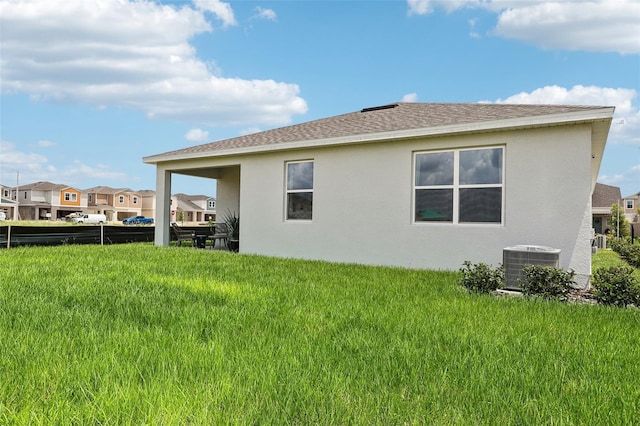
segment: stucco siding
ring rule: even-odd
[[[300,150],[234,158],[240,165],[240,182],[241,252],[358,263],[455,270],[467,259],[473,262],[502,263],[502,248],[517,244],[546,245],[561,249],[561,266],[587,277],[590,273],[591,130],[589,125],[572,125],[533,130],[507,131],[492,133]],[[414,151],[465,148],[474,146],[504,146],[505,181],[504,186],[505,208],[503,225],[487,225],[428,223],[413,223],[413,155]],[[313,221],[286,221],[284,217],[285,203],[285,161],[314,160]],[[226,211],[226,206],[219,205],[219,215]],[[226,186],[219,181],[218,191]],[[226,197],[218,192],[220,202]]]

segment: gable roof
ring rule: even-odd
[[[201,210],[201,207],[193,203],[194,196],[189,195],[181,193],[178,193],[173,195],[177,202],[176,209],[187,210],[185,211],[194,210]]]
[[[596,106],[552,105],[474,104],[416,103],[395,103],[303,123],[209,143],[146,157],[142,160],[147,163],[211,156],[301,147],[366,142],[441,134],[445,134],[547,125],[551,124],[612,119],[614,107]]]
[[[612,186],[599,183],[596,183],[592,196],[592,208],[596,208],[601,207],[605,208],[610,209],[612,205],[618,203],[621,198],[621,192],[619,187]]]
[[[68,188],[78,190],[67,185],[63,184],[57,184],[47,181],[40,181],[34,183],[22,185],[19,186],[20,191],[21,190],[49,191],[60,190]]]
[[[124,192],[125,193],[134,193],[136,192],[128,188],[114,188],[106,186],[98,186],[90,188],[84,190],[83,192],[89,193],[106,194],[115,194]]]

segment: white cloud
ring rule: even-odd
[[[208,142],[209,140],[209,132],[203,130],[198,128],[194,128],[189,131],[185,134],[185,139],[192,142]]]
[[[56,146],[57,144],[54,142],[46,140],[40,140],[42,141],[38,141],[36,145],[41,148],[47,148]]]
[[[4,141],[0,141],[0,183],[10,186],[15,185],[16,180],[16,176],[19,172],[21,182],[25,179],[29,180],[40,172],[45,171],[49,165],[46,157],[40,154],[29,152],[22,152],[17,150],[14,144]]]
[[[615,186],[626,186],[636,193],[640,190],[640,186],[637,185],[640,181],[640,163],[626,170],[622,173],[609,175],[604,174],[598,176],[597,181],[604,184]],[[634,194],[622,192],[624,193],[620,194],[624,197]]]
[[[256,7],[255,10],[255,15],[251,18],[260,19],[264,19],[268,20],[275,21],[277,20],[277,16],[276,12],[271,9],[265,9],[261,7]]]
[[[607,52],[617,52],[621,54],[640,54],[640,2],[636,0],[553,1],[519,0],[407,0],[410,15],[425,15],[431,13],[437,8],[443,8],[449,13],[461,8],[482,8],[498,14],[498,18],[494,33],[506,38],[521,40],[543,48],[556,49]]]
[[[606,88],[595,86],[587,86],[577,85],[569,89],[554,85],[536,89],[529,93],[522,92],[504,99],[498,99],[495,103],[516,104],[556,104],[616,106],[615,117],[610,132],[610,142],[615,143],[627,143],[640,144],[640,110],[636,102],[638,95],[637,90],[624,88]]]
[[[405,94],[402,99],[402,102],[406,102],[413,103],[417,102],[418,96],[416,93],[407,93],[409,94]]]
[[[447,12],[451,12],[457,9],[467,6],[473,6],[478,4],[480,0],[406,0],[409,8],[408,15],[423,15],[432,13],[436,7],[444,8]]]
[[[224,27],[236,25],[234,14],[230,4],[216,0],[194,0],[194,3],[198,9],[210,12],[214,14],[218,19],[222,20]]]
[[[22,151],[16,148],[15,144],[5,141],[0,141],[0,183],[9,186],[16,186],[17,173],[19,176],[19,183],[24,184],[42,181],[48,181],[70,185],[84,190],[89,179],[96,179],[106,185],[108,181],[123,182],[131,182],[139,179],[126,173],[116,171],[103,164],[88,165],[78,161],[69,164],[62,168],[58,168],[51,164],[46,156],[37,153]]]
[[[613,51],[623,54],[640,53],[640,1],[613,0],[594,2],[563,2],[545,3],[506,10],[500,14],[496,28],[496,33],[507,38],[515,38],[549,49],[558,49],[606,52]]]
[[[135,1],[119,0],[66,1],[38,0],[23,2],[0,1],[0,25],[2,29],[2,42],[0,46],[0,79],[3,93],[25,93],[37,99],[69,103],[83,103],[101,107],[122,106],[144,111],[149,117],[207,125],[234,125],[252,123],[275,125],[289,124],[292,114],[304,114],[307,110],[306,102],[300,97],[298,85],[268,80],[251,80],[220,76],[217,68],[198,59],[189,41],[196,34],[213,31],[204,14],[212,12],[227,25],[235,24],[231,8],[225,2],[200,0],[195,3],[199,9],[157,4],[148,0]]]

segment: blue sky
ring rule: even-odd
[[[15,186],[18,174],[20,185],[45,180],[84,189],[99,185],[155,190],[155,169],[142,163],[142,157],[253,132],[349,112],[396,101],[423,102],[486,102],[615,105],[616,110],[598,181],[621,187],[622,196],[640,192],[640,0],[573,1],[549,2],[522,0],[218,1],[38,0],[26,1],[0,0],[0,184]],[[172,191],[216,196],[214,181],[175,176]]]

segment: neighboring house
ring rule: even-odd
[[[137,192],[141,195],[140,196],[142,201],[142,210],[141,214],[146,217],[155,218],[155,210],[156,204],[155,195],[155,191],[149,190],[142,190]]]
[[[19,207],[19,215],[21,220],[60,220],[69,214],[81,211],[86,208],[87,203],[86,199],[80,190],[63,184],[57,184],[45,181],[41,181],[12,188],[12,199],[17,200]]]
[[[596,234],[603,234],[608,233],[611,229],[610,219],[612,206],[620,202],[621,198],[621,193],[619,187],[596,183],[592,196],[592,226]]]
[[[127,188],[113,188],[105,186],[97,186],[83,191],[87,196],[88,203],[87,208],[89,213],[105,214],[108,221],[120,221],[128,217],[142,215],[142,197],[139,193]]]
[[[4,212],[6,220],[19,220],[17,202],[13,200],[13,195],[11,187],[0,185],[0,212]]]
[[[196,214],[196,221],[202,222],[215,221],[216,219],[216,215],[215,198],[204,195],[186,195],[186,196],[190,202],[198,207],[198,210]]]
[[[496,265],[503,261],[503,248],[515,245],[543,245],[560,249],[560,267],[575,270],[579,285],[587,286],[591,271],[591,198],[615,108],[611,107],[485,104],[440,104],[396,103],[146,157],[143,162],[156,165],[156,245],[169,245],[171,175],[175,173],[217,179],[217,210],[238,212],[240,220],[240,252],[264,255],[403,267],[458,270],[465,260]]]
[[[215,221],[215,199],[204,195],[190,195],[179,193],[171,196],[171,222],[198,222]],[[182,218],[179,216],[182,212]]]
[[[624,213],[630,223],[636,223],[640,222],[640,206],[639,202],[640,198],[640,192],[627,196],[622,199],[622,205]]]

